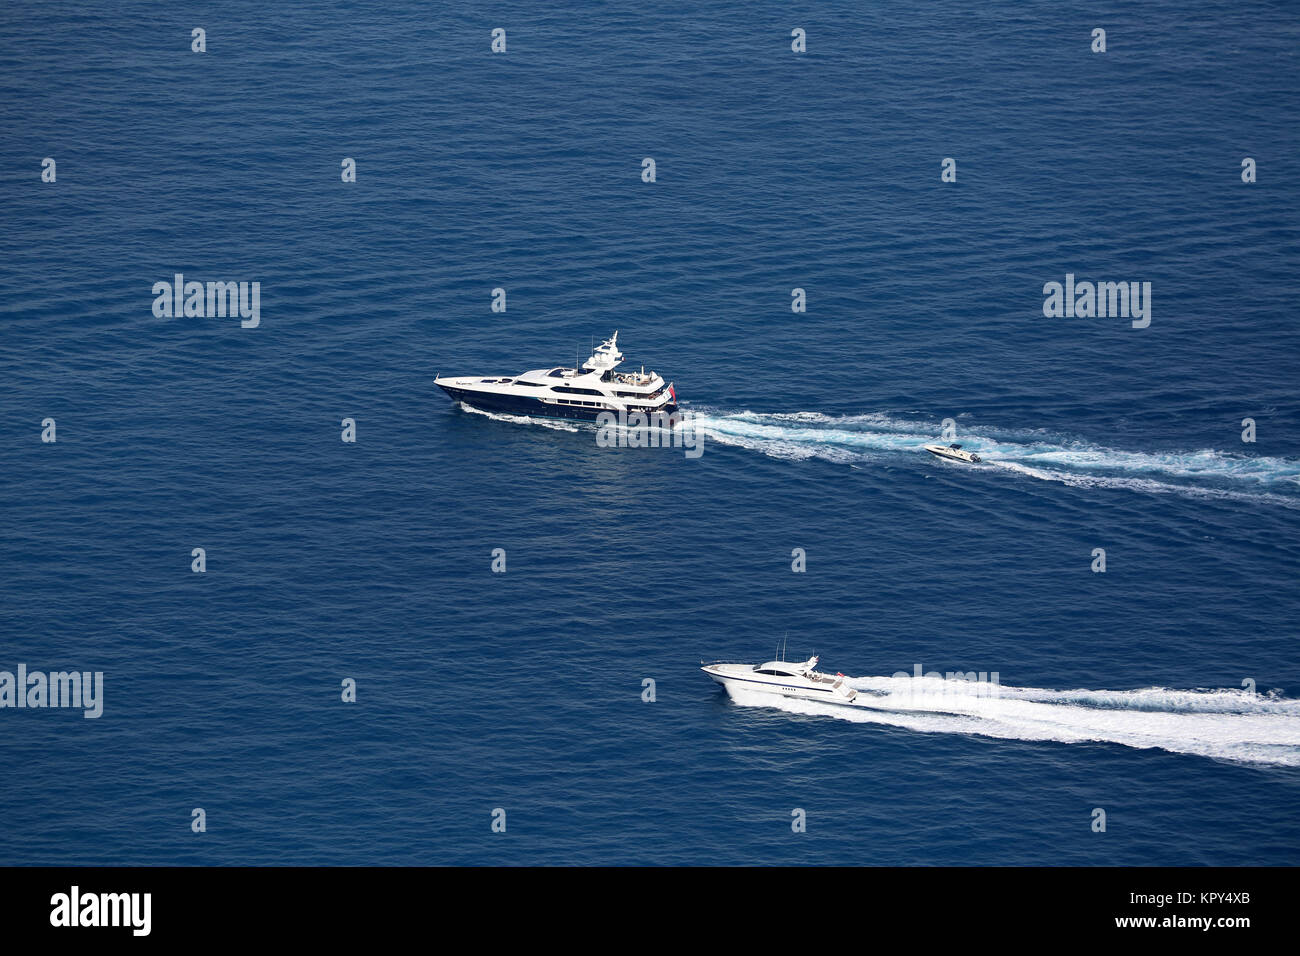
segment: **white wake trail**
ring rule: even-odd
[[[1300,700],[1236,690],[1189,691],[1155,687],[1128,691],[1021,688],[968,681],[897,676],[850,678],[866,707],[846,707],[742,691],[735,701],[741,705],[773,707],[793,713],[829,716],[855,722],[896,726],[919,732],[972,734],[1009,740],[1107,743],[1142,749],[1156,749],[1242,763],[1300,767]]]
[[[963,447],[983,457],[983,469],[1078,487],[1120,488],[1138,492],[1261,501],[1300,509],[1300,460],[1263,456],[1247,456],[1209,449],[1192,452],[1147,453],[1114,449],[1033,431],[1010,431],[987,428],[964,428],[959,439]],[[768,414],[747,411],[732,413],[705,411],[696,415],[696,426],[710,441],[750,449],[772,457],[791,460],[817,459],[846,464],[887,463],[906,456],[929,463],[931,467],[967,469],[972,466],[927,457],[922,446],[939,441],[940,423],[901,419],[884,414],[832,416],[816,412]]]
[[[517,424],[537,425],[556,430],[571,432],[579,432],[579,427],[561,421],[542,418],[536,418],[481,410],[462,402],[459,407],[465,411],[485,416],[495,421]]]

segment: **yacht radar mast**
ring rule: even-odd
[[[594,349],[591,356],[581,367],[588,371],[602,371],[611,370],[621,363],[625,357],[617,348],[617,341],[618,331],[616,330],[612,336]]]

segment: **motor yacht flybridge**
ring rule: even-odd
[[[654,371],[626,372],[616,371],[625,358],[617,347],[618,331],[594,349],[590,357],[578,368],[558,367],[529,371],[514,377],[436,377],[434,382],[452,398],[480,410],[535,417],[594,420],[603,412],[673,415],[678,409],[674,387]]]
[[[716,682],[722,685],[734,700],[738,694],[748,691],[835,704],[853,705],[859,696],[857,691],[848,685],[846,676],[839,674],[832,676],[814,670],[820,660],[816,655],[803,662],[770,661],[760,665],[734,662],[716,662],[704,665],[701,669]]]

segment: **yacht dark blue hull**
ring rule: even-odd
[[[528,417],[578,420],[595,422],[606,409],[588,406],[562,405],[544,402],[537,399],[521,396],[505,395],[457,388],[443,384],[438,385],[453,399],[483,411]],[[674,415],[678,410],[676,403],[670,403],[658,409],[653,414]]]

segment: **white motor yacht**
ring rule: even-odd
[[[481,410],[537,417],[595,421],[604,412],[671,416],[679,410],[674,386],[654,371],[623,372],[616,369],[625,358],[617,346],[618,331],[612,336],[594,349],[591,356],[579,368],[557,367],[528,371],[515,376],[495,376],[435,377],[435,383],[454,399]]]
[[[816,655],[803,662],[770,661],[762,664],[752,664],[722,661],[705,664],[701,669],[716,682],[722,685],[734,700],[738,692],[756,692],[835,704],[854,704],[859,693],[847,684],[847,679],[843,674],[829,675],[814,670],[820,660]]]

